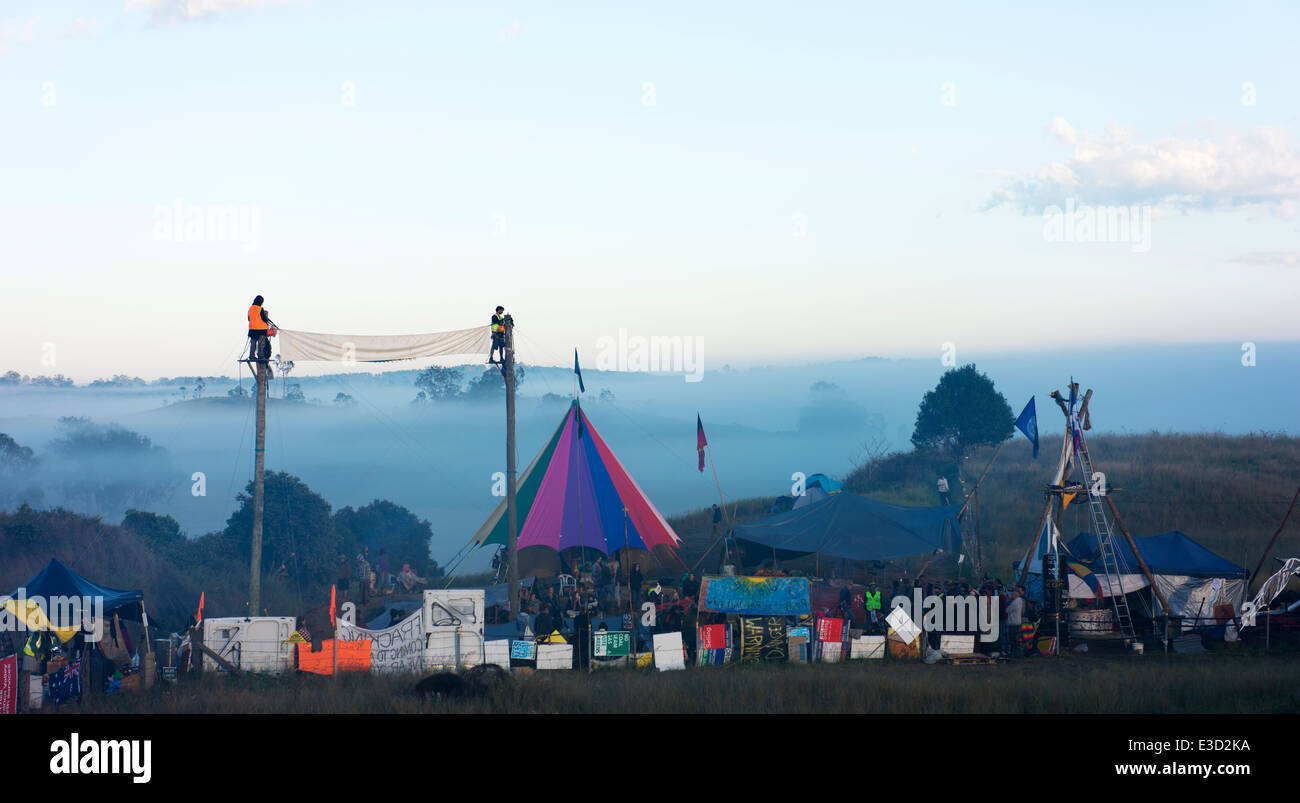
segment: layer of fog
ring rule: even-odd
[[[666,514],[707,506],[718,499],[712,473],[696,471],[695,415],[702,415],[723,491],[730,498],[788,493],[793,472],[846,474],[867,442],[906,450],[919,399],[947,367],[938,360],[868,360],[811,365],[707,371],[702,382],[684,382],[683,377],[586,371],[582,403],[593,423],[650,498]],[[451,403],[412,406],[414,371],[276,380],[268,421],[267,468],[296,474],[336,508],[384,498],[405,506],[434,525],[433,556],[444,562],[463,545],[499,501],[493,494],[493,473],[505,470],[503,404]],[[228,398],[234,379],[208,381],[203,400],[182,400],[177,386],[92,389],[0,388],[0,430],[34,451],[40,463],[27,478],[5,477],[6,484],[39,487],[41,506],[65,505],[119,522],[127,497],[106,500],[76,489],[76,479],[98,474],[152,489],[142,507],[174,516],[191,536],[222,528],[252,472],[252,398]],[[1016,413],[1036,393],[1043,432],[1056,433],[1061,421],[1046,393],[1064,387],[1072,373],[1086,387],[1094,387],[1093,424],[1098,431],[1151,431],[1296,432],[1293,398],[1300,387],[1300,346],[1260,344],[1256,366],[1243,365],[1239,346],[1228,344],[1131,349],[1068,355],[1036,354],[978,359]],[[518,419],[519,465],[524,467],[555,429],[573,391],[573,373],[563,368],[530,368],[521,389]],[[99,425],[114,423],[147,437],[164,452],[144,460],[80,459],[75,466],[50,445],[61,436],[60,416],[88,417]],[[307,403],[278,399],[293,384],[299,384]],[[339,392],[349,395],[355,404],[333,403]],[[201,473],[205,495],[193,494]]]

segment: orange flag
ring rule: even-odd
[[[332,585],[331,588],[330,615],[330,620],[332,628],[336,626],[335,617],[336,593],[336,586]]]
[[[206,592],[201,591],[200,601],[199,602],[196,620],[196,624],[201,623],[203,618],[204,600],[204,593]]]

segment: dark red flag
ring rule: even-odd
[[[698,462],[698,470],[703,473],[705,465],[705,449],[707,442],[699,414],[697,412],[697,440]]]

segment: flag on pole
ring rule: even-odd
[[[197,614],[196,619],[196,624],[201,623],[203,618],[204,602],[204,593],[205,592],[201,591],[200,600],[198,606]]]
[[[702,420],[697,412],[697,441],[698,463],[698,470],[703,473],[705,465],[705,449],[708,444],[702,425]]]
[[[1039,439],[1036,418],[1036,410],[1035,399],[1033,395],[1014,424],[1033,444],[1033,457],[1037,460],[1039,449]]]
[[[332,585],[331,588],[330,613],[330,620],[332,628],[336,626],[335,614],[336,598],[336,586]]]
[[[575,347],[574,358],[574,371],[577,377],[580,392],[585,392],[585,386],[583,382],[578,360],[578,354]]]

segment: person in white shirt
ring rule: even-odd
[[[1003,635],[1004,653],[1008,655],[1018,651],[1020,625],[1023,621],[1025,603],[1019,589],[1013,589],[1009,592],[1010,600],[1006,609],[1006,618],[1003,624]]]
[[[946,477],[940,476],[937,482],[937,490],[942,504],[946,506],[951,504],[949,498],[949,484]]]

